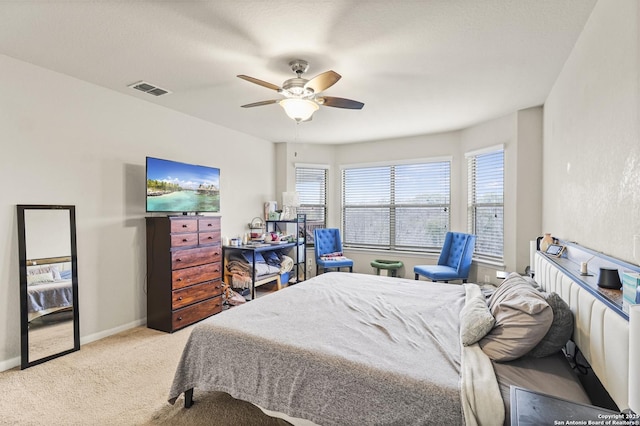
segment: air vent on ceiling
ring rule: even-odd
[[[156,96],[160,96],[166,94],[170,94],[171,92],[165,89],[163,89],[157,86],[144,81],[139,81],[128,86],[128,87]]]

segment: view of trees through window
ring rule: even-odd
[[[477,255],[493,258],[503,258],[504,232],[504,150],[500,150],[468,157],[468,172],[469,180],[468,184],[469,196],[468,210],[469,226],[469,232],[477,235],[475,251]]]
[[[438,249],[443,245],[445,233],[450,229],[450,161],[434,162],[344,169],[342,174],[343,186],[343,246],[394,249],[419,250]]]

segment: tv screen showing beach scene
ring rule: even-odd
[[[220,195],[219,188],[220,168],[215,168],[166,160],[150,157],[146,157],[146,212],[180,212],[184,213],[220,212]]]

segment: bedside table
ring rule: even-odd
[[[515,386],[511,386],[510,391],[511,417],[511,426],[526,426],[524,425],[536,426],[553,425],[558,426],[572,424],[599,424],[606,425],[608,420],[622,420],[626,417],[618,412],[599,407],[574,402]],[[583,421],[578,423],[574,423],[569,421]]]

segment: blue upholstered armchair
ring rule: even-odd
[[[415,280],[419,280],[419,276],[424,276],[432,281],[445,281],[461,279],[465,283],[467,282],[473,254],[475,246],[476,236],[469,234],[453,232],[447,232],[442,250],[437,265],[418,265],[414,267]]]
[[[343,267],[349,267],[349,272],[353,272],[353,260],[347,258],[342,255],[342,246],[340,230],[336,228],[315,228],[314,233],[316,271],[316,275],[320,274],[318,269],[323,268],[323,273],[328,269],[335,268],[339,271]]]

